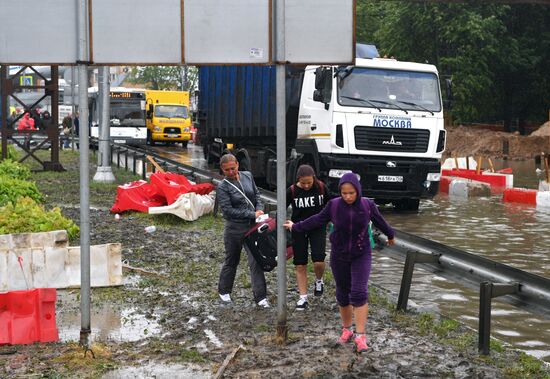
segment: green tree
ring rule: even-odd
[[[158,90],[188,90],[192,91],[196,89],[197,85],[198,73],[197,68],[193,66],[138,66],[133,68],[128,79],[131,83],[142,84],[151,89]]]
[[[356,33],[358,41],[375,42],[382,55],[394,56],[401,60],[428,62],[436,65],[442,77],[452,78],[454,90],[453,118],[459,122],[505,120],[508,125],[514,119],[544,120],[550,99],[550,67],[547,63],[550,57],[550,7],[542,5],[515,5],[467,3],[423,3],[357,0],[357,28]]]

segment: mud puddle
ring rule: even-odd
[[[195,379],[210,378],[212,373],[198,366],[192,366],[188,367],[177,364],[167,364],[151,362],[144,365],[120,368],[110,372],[102,376],[102,379],[118,379],[134,378],[136,379],[147,378],[168,379],[179,378],[186,379],[184,378]]]

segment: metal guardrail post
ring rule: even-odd
[[[122,148],[119,147],[117,150],[117,168],[120,168],[120,157]]]
[[[500,296],[519,293],[520,289],[520,284],[516,282],[507,284],[501,283],[494,283],[486,281],[480,283],[480,296],[479,325],[478,350],[483,355],[489,355],[490,351],[490,340],[491,318],[491,301],[492,299]]]
[[[145,156],[144,154],[141,161],[142,163],[142,179],[145,180],[147,179],[147,162],[145,158]],[[154,170],[154,167],[153,168]]]
[[[133,165],[132,171],[135,176],[136,174],[136,154],[134,151],[132,154],[132,167]]]
[[[425,253],[417,251],[407,251],[407,253],[401,284],[397,305],[397,310],[406,311],[410,290],[414,268],[415,263],[438,263],[441,254],[433,254]]]

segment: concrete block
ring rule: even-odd
[[[491,196],[491,187],[489,184],[472,180],[460,179],[453,179],[449,185],[449,196],[461,197],[465,198],[468,197],[472,197]]]
[[[0,235],[0,292],[20,290],[26,290],[28,282],[29,289],[36,288],[63,288],[80,286],[80,247],[69,247],[66,231],[57,231],[44,233],[27,233],[7,235]],[[105,244],[90,246],[90,255],[91,287],[122,285],[122,279],[121,244]],[[22,259],[21,266],[19,260],[20,256]]]

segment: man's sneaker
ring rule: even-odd
[[[350,342],[354,334],[354,332],[353,331],[349,329],[344,327],[342,331],[342,333],[338,340],[338,343],[343,344]]]
[[[231,294],[219,294],[219,296],[222,301],[222,302],[227,303],[231,303],[232,301],[230,295]]]
[[[297,301],[296,310],[303,310],[307,309],[308,305],[308,303],[307,298],[305,298],[299,297],[301,298]]]
[[[354,341],[356,346],[356,349],[357,353],[361,353],[367,351],[368,349],[368,347],[366,341],[366,336],[363,334],[357,336]]]
[[[270,308],[270,305],[267,299],[265,298],[263,299],[257,303],[258,306],[264,308]]]
[[[317,281],[315,282],[314,291],[314,296],[316,296],[318,297],[323,295],[324,289],[324,283],[321,281]]]

